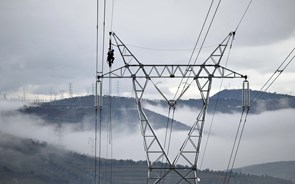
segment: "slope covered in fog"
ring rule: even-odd
[[[45,142],[41,142],[30,139],[22,139],[0,132],[0,183],[3,184],[19,183],[26,184],[70,184],[93,183],[94,173],[94,158],[83,155],[66,151],[61,148],[49,145]],[[101,178],[101,183],[110,183],[110,171],[112,166],[112,183],[131,184],[145,183],[147,174],[147,168],[145,160],[136,162],[131,160],[101,160],[101,169],[102,173]],[[232,174],[231,184],[262,184],[266,183],[271,184],[291,184],[291,182],[281,179],[277,179],[270,177],[253,176],[241,174]],[[213,183],[218,184],[222,184],[224,175],[224,172],[206,170],[199,173],[203,184],[208,184]]]
[[[251,90],[250,93],[251,109],[250,113],[256,113],[254,114],[261,113],[267,111],[271,111],[284,109],[291,108],[295,108],[295,97],[290,95],[280,94],[274,93],[262,92]],[[236,89],[238,90],[224,90],[211,96],[209,99],[209,103],[208,110],[209,113],[214,111],[217,102],[216,112],[225,113],[230,113],[241,112],[242,108],[242,90]],[[181,107],[186,106],[192,108],[200,108],[203,102],[199,99],[189,99],[187,100],[179,100],[177,104]],[[162,106],[166,105],[164,101],[160,101],[154,102],[148,101],[148,103],[153,104],[161,104]]]
[[[20,109],[20,111],[26,114],[30,114],[38,116],[49,122],[54,123],[80,123],[84,122],[93,124],[95,115],[94,104],[94,96],[87,96],[83,97],[78,97],[67,99],[60,100],[41,104],[37,106],[26,106]],[[111,102],[112,107],[110,112],[110,100],[109,96],[104,96],[103,100],[102,119],[102,123],[104,128],[109,121],[110,114],[111,116],[114,127],[121,128],[123,127],[131,130],[135,130],[139,125],[139,119],[137,110],[135,102],[133,98],[119,97],[112,97]],[[145,112],[148,118],[155,129],[166,128],[167,126],[167,118],[151,110],[145,109]],[[177,121],[173,121],[173,127],[177,130],[188,130],[189,127]]]
[[[26,114],[31,114],[36,115],[50,122],[56,123],[63,122],[61,123],[94,122],[94,96],[87,96],[83,97],[78,97],[67,99],[59,100],[35,106],[24,107],[20,111]],[[139,125],[139,120],[136,105],[134,98],[120,97],[111,97],[111,112],[110,109],[110,97],[105,95],[103,99],[102,120],[103,126],[109,121],[110,113],[115,126],[120,127],[125,127],[132,130]],[[250,113],[261,113],[266,111],[270,111],[291,108],[295,108],[295,96],[271,93],[260,93],[257,91],[251,91],[251,99],[252,105]],[[241,90],[224,90],[210,97],[208,112],[213,112],[217,102],[216,112],[225,113],[230,113],[241,112],[242,108],[242,94]],[[152,108],[149,108],[144,110],[155,129],[163,128],[167,127],[167,113],[161,115]],[[202,104],[202,100],[198,99],[191,99],[187,100],[178,100],[176,108],[181,109],[182,107],[197,108],[201,108]],[[150,100],[146,99],[142,102],[147,105],[162,107],[168,110],[167,102],[160,100]],[[177,130],[185,130],[189,127],[180,122],[176,121],[173,126]]]
[[[295,161],[283,161],[279,162],[276,162],[260,164],[248,166],[236,169],[235,168],[235,172],[239,172],[247,174],[251,174],[261,176],[266,176],[264,175],[280,178],[290,180],[294,183],[295,183]]]

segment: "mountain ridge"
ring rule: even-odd
[[[234,169],[234,172],[240,172],[240,173],[256,175],[261,176],[265,176],[265,175],[283,179],[289,180],[293,182],[293,184],[295,184],[295,161],[278,161],[280,162],[275,162],[259,164],[252,165]]]
[[[95,158],[67,151],[59,147],[31,139],[25,139],[0,132],[0,157],[0,183],[3,184],[19,183],[26,184],[70,184],[93,183],[94,173],[94,159]],[[101,165],[101,184],[109,183],[110,178],[112,178],[112,183],[131,184],[146,183],[147,165],[146,161],[120,160],[112,160],[100,159]],[[275,178],[233,173],[231,181],[232,184],[266,184],[293,184],[289,181]],[[222,184],[225,173],[222,171],[212,171],[208,169],[200,172],[200,177],[203,184]],[[110,164],[112,164],[112,174],[110,174]],[[167,179],[167,183],[173,183],[173,182]]]
[[[51,123],[77,123],[86,121],[87,122],[94,123],[94,95],[91,96],[77,97],[44,103],[37,106],[26,106],[18,110],[22,113],[36,115]],[[112,96],[114,97],[107,96],[103,96],[102,123],[104,128],[109,120],[110,112],[112,117],[112,120],[116,126],[120,127],[124,126],[131,130],[135,127],[139,126],[139,119],[136,104],[134,98]],[[257,114],[267,111],[272,111],[290,108],[295,108],[295,97],[293,96],[273,93],[261,93],[258,91],[251,91],[251,100],[253,101],[255,96],[262,96],[251,107],[250,113]],[[215,112],[220,113],[226,113],[230,114],[235,113],[240,113],[242,110],[242,90],[224,90],[211,96],[209,100],[208,110],[209,114]],[[167,117],[156,112],[152,108],[146,109],[144,107],[144,110],[150,122],[155,129],[167,128]],[[177,103],[177,108],[187,107],[192,108],[202,108],[203,101],[199,99],[189,99],[187,100],[179,100]],[[169,107],[167,102],[162,100],[155,100],[143,99],[143,107],[146,105],[159,106],[168,109]],[[191,128],[179,121],[173,121],[173,128],[176,130],[188,130]],[[112,101],[112,108],[108,107]]]

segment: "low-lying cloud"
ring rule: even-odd
[[[256,115],[249,115],[235,166],[243,166],[258,163],[287,160],[295,160],[295,148],[294,144],[295,136],[294,131],[295,125],[292,120],[295,109],[285,109],[287,110],[271,111],[266,112]],[[0,131],[25,138],[30,138],[58,145],[61,144],[65,149],[93,156],[95,151],[94,140],[94,126],[84,126],[82,123],[78,124],[64,124],[59,128],[57,124],[49,124],[39,117],[21,114],[15,110],[24,104],[7,102],[1,102],[0,109]],[[239,122],[240,114],[219,114],[215,115],[212,130],[202,168],[218,169],[222,169],[226,168],[234,138]],[[136,131],[114,129],[111,134],[104,131],[101,135],[97,134],[99,142],[101,136],[101,156],[107,158],[142,160],[146,160],[143,145],[143,140],[138,126]],[[170,151],[170,156],[174,157],[188,132],[174,130],[172,136]],[[180,111],[179,115],[175,116],[176,120],[181,121],[187,124],[193,121],[197,114],[197,109],[193,109],[186,107]],[[204,149],[204,144],[207,138],[207,133],[211,122],[212,114],[208,114],[204,132],[203,145],[201,149],[201,159]],[[163,138],[165,134],[165,129],[155,130],[159,137]],[[166,113],[164,109],[157,108],[157,113],[161,112]]]

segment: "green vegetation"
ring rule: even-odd
[[[261,164],[244,167],[234,170],[237,172],[248,174],[254,174],[260,176],[271,176],[275,177],[289,180],[295,183],[295,161],[280,161],[282,162],[277,162]]]
[[[84,97],[78,97],[60,100],[42,104],[38,106],[23,107],[20,112],[27,114],[39,116],[47,122],[54,123],[94,123],[94,96],[86,96]],[[132,131],[138,128],[139,120],[135,102],[133,98],[121,97],[112,97],[112,121],[114,122],[114,126],[118,128],[124,128]],[[218,94],[213,95],[210,99],[208,110],[209,113],[213,112],[216,102],[218,101],[216,112],[229,113],[241,112],[241,101],[242,95],[241,90],[224,90],[219,93],[219,99],[217,100]],[[266,111],[276,110],[290,108],[295,108],[295,97],[293,96],[271,93],[263,93],[262,97],[255,106],[251,109],[250,113],[260,113]],[[167,118],[164,116],[152,110],[144,109],[154,129],[166,128]],[[192,108],[200,108],[203,102],[199,99],[190,99],[188,100],[179,100],[177,103],[179,109],[184,106]],[[109,96],[104,96],[103,100],[102,123],[103,128],[106,127],[106,122],[108,122],[109,106]],[[167,107],[167,102],[159,100],[144,100],[144,104],[151,104],[151,105]],[[174,121],[173,128],[176,130],[187,130],[190,128],[182,123],[183,122]],[[255,96],[261,95],[256,91],[251,91],[252,101]]]
[[[89,184],[93,183],[94,173],[94,158],[64,150],[48,144],[44,142],[40,142],[29,139],[21,139],[14,136],[8,135],[0,132],[0,184],[11,184],[15,183],[30,184]],[[100,161],[101,169],[101,184],[110,183],[110,178],[112,178],[112,183],[117,184],[136,184],[145,183],[147,174],[146,165],[146,161],[140,161],[136,162],[131,160],[108,160],[102,159]],[[255,176],[247,174],[234,173],[232,176],[231,184],[292,184],[291,182],[286,180],[273,178],[268,176]],[[217,171],[204,170],[200,173],[201,183],[204,184],[222,184],[225,172]]]

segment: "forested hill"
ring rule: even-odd
[[[284,109],[291,108],[295,108],[295,96],[283,94],[272,93],[255,91],[251,90],[250,93],[251,108],[250,113],[261,113],[267,111],[271,111]],[[238,90],[224,90],[210,97],[209,102],[208,112],[213,112],[217,103],[216,112],[226,113],[230,113],[241,112],[242,108],[242,90],[236,89]],[[202,105],[202,101],[199,99],[191,99],[187,100],[181,100],[177,103],[180,105],[185,105],[185,106],[198,108]],[[166,104],[162,101],[162,105]]]
[[[82,155],[64,150],[48,144],[45,142],[41,142],[30,139],[23,139],[0,132],[0,184],[7,184],[15,183],[30,184],[70,184],[93,183],[94,175],[94,159],[85,155]],[[145,161],[119,160],[101,160],[101,169],[102,173],[101,184],[110,183],[110,178],[112,178],[112,183],[129,184],[140,184],[146,182],[147,170],[147,166]],[[232,174],[231,184],[292,184],[290,181],[263,176],[255,176],[243,174]],[[222,184],[225,173],[220,171],[213,171],[205,170],[200,173],[202,184]],[[110,166],[112,162],[112,174],[110,171]]]
[[[291,108],[295,108],[295,96],[290,96],[292,95],[274,93],[262,92],[251,90],[250,93],[251,109],[250,113],[261,113],[266,111],[270,111]],[[228,110],[228,111],[232,111],[240,109],[241,105],[242,95],[242,91],[240,90],[224,90],[219,93],[218,93],[211,97],[211,107],[218,99],[218,107],[217,105],[218,110],[222,112],[221,108],[222,109],[226,109],[227,106]]]
[[[266,175],[279,178],[290,180],[295,184],[295,161],[283,161],[279,162],[276,162],[261,164],[254,165],[235,169],[235,172],[239,172],[247,174],[254,174],[260,176],[264,176]]]
[[[27,114],[35,115],[40,117],[50,123],[89,123],[93,124],[95,115],[94,104],[94,96],[85,96],[83,97],[77,97],[50,102],[41,104],[37,106],[26,106],[20,109],[20,112]],[[110,108],[110,96],[104,96],[103,99],[102,120],[103,128],[106,127],[109,120],[109,116],[111,115],[113,124],[117,128],[126,128],[130,130],[133,130],[138,127],[139,123],[139,117],[134,98],[120,97],[112,97],[111,102],[112,108]],[[166,128],[167,124],[167,117],[145,108],[145,112],[152,125],[154,129]],[[173,121],[173,128],[176,130],[188,130],[189,127],[177,121]]]
[[[94,96],[86,96],[82,97],[77,97],[44,103],[37,106],[27,106],[19,110],[23,113],[36,115],[52,123],[61,123],[94,122]],[[135,98],[121,97],[115,97],[104,96],[103,100],[102,121],[104,126],[108,120],[111,111],[112,120],[115,126],[127,128],[131,130],[139,126],[139,119],[135,101]],[[257,91],[251,91],[251,98],[252,104],[250,113],[261,113],[267,111],[271,111],[289,108],[295,108],[295,96],[271,93],[260,93]],[[230,113],[241,112],[242,108],[242,94],[241,90],[224,90],[219,93],[214,95],[210,98],[208,112],[210,113],[214,111],[216,103],[216,112],[225,113]],[[167,118],[164,116],[154,111],[152,107],[148,109],[144,109],[152,125],[156,129],[167,127]],[[191,108],[201,108],[203,102],[199,99],[190,99],[186,100],[179,100],[177,103],[177,108],[181,108],[185,106]],[[144,105],[160,106],[164,107],[168,110],[167,102],[162,100],[151,100],[145,99],[143,102]],[[176,130],[187,130],[190,128],[182,123],[174,120],[173,127]],[[111,101],[111,109],[110,106],[110,99]],[[259,100],[256,101],[257,97]]]

